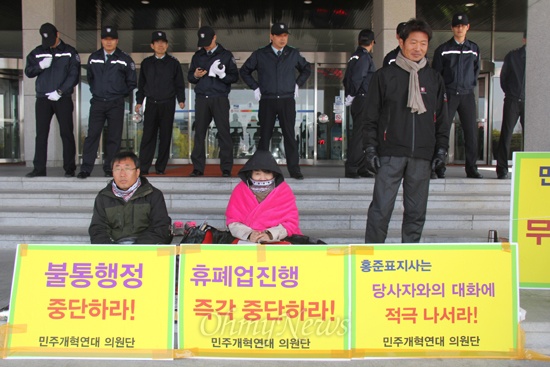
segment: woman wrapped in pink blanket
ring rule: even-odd
[[[258,149],[239,172],[239,176],[242,181],[237,184],[232,193],[226,211],[226,223],[232,235],[241,240],[257,243],[274,242],[279,241],[294,235],[301,235],[299,224],[299,216],[295,197],[289,185],[285,182],[281,171],[270,152]]]

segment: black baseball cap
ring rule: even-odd
[[[118,39],[118,33],[116,28],[112,26],[104,26],[102,29],[101,34],[101,38],[109,38]]]
[[[208,46],[212,43],[213,37],[215,36],[215,32],[211,27],[207,26],[204,26],[199,29],[197,33],[198,35],[198,42],[197,46],[199,47],[203,47]]]
[[[271,28],[271,34],[276,35],[280,35],[285,33],[290,35],[287,24],[283,23],[274,23]]]
[[[374,37],[374,33],[372,30],[368,29],[365,29],[361,30],[358,36],[358,43],[365,46],[370,45],[371,42],[375,42]]]
[[[408,22],[401,22],[397,25],[396,30],[396,34],[399,35],[400,35],[403,30],[405,27],[407,23]]]
[[[166,34],[164,31],[153,31],[152,34],[151,43],[153,43],[156,41],[161,40],[167,42],[168,42]]]
[[[44,23],[40,28],[39,32],[40,32],[42,39],[42,46],[46,48],[50,48],[51,47],[55,44],[57,36],[58,31],[54,25],[50,23]]]
[[[468,25],[469,23],[469,21],[467,15],[463,13],[456,13],[458,14],[454,14],[452,20],[452,27],[454,27],[458,25]]]

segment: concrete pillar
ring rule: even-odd
[[[548,102],[548,87],[550,84],[550,66],[546,62],[548,59],[548,51],[550,48],[550,39],[547,32],[550,15],[550,1],[528,0],[528,10],[526,60],[526,90],[525,117],[526,121],[525,134],[525,151],[550,151],[550,105]]]
[[[54,24],[60,33],[60,38],[69,45],[76,47],[76,0],[22,0],[23,40],[23,55],[25,64],[28,53],[41,43],[41,37],[38,30],[42,24],[48,22]],[[24,76],[23,87],[24,101],[24,158],[27,166],[32,167],[35,150],[34,146],[36,130],[35,109],[35,78],[30,79]],[[62,145],[57,121],[54,116],[52,120],[48,143],[48,157],[47,166],[62,166]],[[75,133],[77,130],[77,116],[74,116]]]
[[[395,37],[395,30],[398,23],[408,20],[416,16],[416,0],[374,0],[373,7],[373,17],[372,21],[376,44],[374,50],[374,58],[375,64],[378,68],[382,66],[383,58],[388,52],[397,47],[398,43]]]

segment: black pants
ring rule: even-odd
[[[111,171],[111,161],[115,154],[119,151],[122,137],[124,116],[124,98],[120,98],[112,101],[101,101],[92,99],[91,103],[89,120],[88,133],[84,143],[81,170],[90,173],[92,172],[97,155],[101,133],[106,121],[108,126],[108,132],[106,138],[106,148],[103,159],[103,171]]]
[[[292,175],[300,172],[299,162],[298,147],[295,130],[296,106],[294,98],[282,98],[280,99],[275,98],[271,99],[261,99],[259,105],[260,140],[258,145],[258,149],[263,150],[269,150],[270,141],[272,137],[274,129],[276,117],[278,117],[280,127],[283,135],[285,152],[288,172]]]
[[[372,201],[369,207],[365,238],[365,243],[384,243],[386,239],[389,225],[394,207],[400,184],[403,183],[403,202],[402,243],[416,243],[420,242],[426,215],[429,189],[431,166],[430,161],[416,158],[384,156],[380,158],[381,166],[376,174]]]
[[[35,106],[36,122],[35,155],[33,160],[34,170],[45,173],[46,172],[47,152],[48,139],[52,117],[54,113],[58,121],[63,149],[63,167],[65,171],[72,171],[76,170],[76,165],[75,161],[76,151],[75,140],[73,130],[73,103],[71,95],[65,95],[57,101],[52,101],[45,98],[37,98]]]
[[[363,117],[366,111],[367,98],[363,95],[359,95],[354,98],[351,107],[351,114],[353,121],[353,129],[351,134],[348,138],[347,151],[347,159],[345,165],[345,172],[348,174],[356,174],[360,172],[366,171],[366,159],[363,144]]]
[[[195,103],[195,126],[194,145],[191,156],[194,169],[204,172],[206,159],[205,150],[205,138],[208,127],[213,118],[218,132],[217,137],[219,142],[220,152],[219,150],[220,167],[222,171],[232,171],[233,161],[232,139],[230,134],[229,121],[229,102],[228,97],[197,97]]]
[[[459,95],[450,93],[448,93],[448,115],[451,120],[453,119],[456,112],[458,113],[464,135],[465,155],[465,170],[468,175],[477,171],[478,147],[478,133],[476,117],[476,111],[475,96],[473,92],[472,93]]]
[[[503,118],[499,141],[496,153],[497,166],[496,170],[498,175],[503,175],[508,173],[508,156],[514,128],[519,118],[523,132],[524,130],[524,115],[525,109],[524,100],[511,97],[505,97],[503,109]]]
[[[165,171],[167,163],[170,157],[170,148],[172,136],[175,108],[175,99],[171,101],[163,103],[154,103],[147,100],[144,113],[143,132],[140,147],[140,160],[142,173],[148,173],[154,157],[158,135],[159,139],[158,154],[155,166],[156,171]]]

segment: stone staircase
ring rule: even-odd
[[[98,191],[104,187],[108,180],[102,177],[91,177],[85,180],[69,179],[58,177],[44,177],[29,179],[22,177],[0,177],[0,247],[13,247],[18,243],[70,243],[75,244],[90,243],[87,231],[90,222],[94,200]],[[474,180],[462,178],[431,181],[427,216],[422,242],[441,243],[486,242],[489,229],[497,230],[500,238],[508,238],[511,181],[490,179]],[[326,243],[363,243],[367,211],[370,203],[374,180],[370,179],[322,178],[309,178],[303,181],[288,180],[297,198],[302,230],[304,234],[323,239]],[[225,228],[224,213],[232,188],[239,182],[239,178],[203,177],[198,178],[176,177],[151,177],[150,181],[164,193],[171,220],[206,222],[218,228]],[[389,231],[387,242],[401,242],[402,197],[399,193]]]

